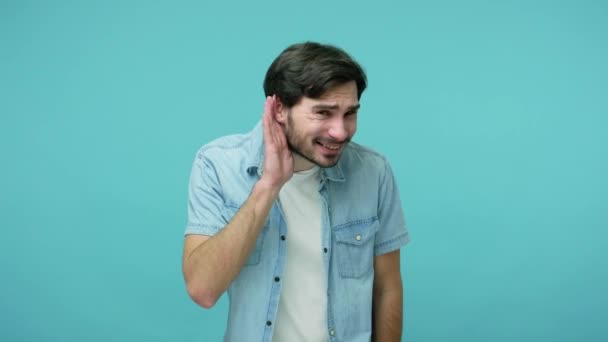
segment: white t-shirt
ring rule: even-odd
[[[323,258],[321,230],[321,218],[322,198],[318,191],[319,187],[320,174],[318,165],[313,168],[293,174],[292,178],[283,186],[279,194],[281,208],[287,225],[286,254],[286,262],[283,274],[281,278],[282,285],[280,299],[273,338],[273,342],[315,342],[328,340],[327,324],[327,290],[326,277],[323,264]]]

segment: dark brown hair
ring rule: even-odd
[[[328,90],[334,86],[352,81],[356,82],[359,100],[367,85],[367,81],[365,73],[361,66],[343,50],[337,47],[313,42],[306,42],[289,46],[274,60],[267,71],[263,86],[266,97],[276,95],[286,107],[292,107],[304,96],[312,98],[319,98]]]

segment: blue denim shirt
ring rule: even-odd
[[[322,244],[324,268],[327,279],[327,334],[330,341],[369,341],[371,337],[372,317],[372,293],[374,277],[373,257],[399,249],[409,241],[399,194],[391,168],[383,156],[351,141],[345,148],[339,161],[334,167],[321,169],[321,178],[318,190],[323,198],[322,213]],[[185,234],[215,235],[226,225],[247,199],[254,185],[261,176],[263,161],[263,126],[259,123],[249,134],[226,136],[203,146],[196,155],[190,179],[188,221]],[[281,283],[274,280],[283,274],[286,256],[286,240],[289,234],[277,200],[273,205],[264,227],[256,241],[254,250],[239,274],[228,288],[229,302],[229,315],[224,341],[271,341],[281,293]]]

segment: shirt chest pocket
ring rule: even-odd
[[[246,261],[245,266],[257,265],[260,261],[263,248],[264,240],[266,233],[268,229],[268,221],[258,236],[256,240],[255,245],[250,255]],[[222,213],[223,218],[225,219],[227,223],[230,222],[235,215],[241,208],[229,206],[225,206]]]
[[[334,231],[335,242],[334,251],[340,275],[344,278],[358,278],[366,274],[371,271],[373,267],[374,251],[374,237],[379,228],[379,223],[377,219],[358,221],[337,227]]]

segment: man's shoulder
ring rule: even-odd
[[[236,159],[245,158],[251,155],[253,151],[254,138],[251,131],[247,133],[232,134],[219,137],[205,144],[198,149],[197,154],[197,158],[206,159],[212,161],[219,159],[223,161],[231,160],[236,161]]]
[[[232,134],[219,137],[211,141],[206,143],[199,148],[199,152],[206,153],[218,153],[224,152],[227,150],[240,149],[246,144],[248,140],[249,134]]]
[[[368,168],[377,168],[383,170],[388,162],[385,156],[381,153],[371,148],[351,141],[347,146],[346,150],[345,150],[347,158],[345,158],[345,167]]]

